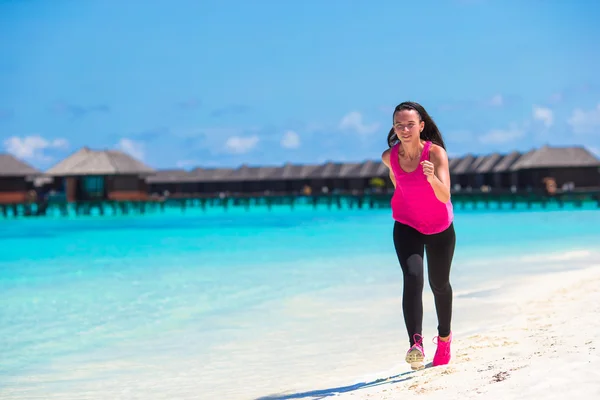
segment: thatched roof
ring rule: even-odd
[[[337,177],[346,179],[353,178],[361,178],[360,173],[364,163],[360,163],[342,163]]]
[[[183,169],[167,169],[165,170],[157,170],[154,174],[147,177],[146,180],[149,183],[167,183],[182,182],[186,182],[190,181],[191,177],[189,172]]]
[[[332,179],[350,179],[380,177],[387,177],[389,170],[382,161],[367,160],[359,163],[328,162],[324,164],[302,165],[287,163],[282,166],[272,166],[266,167],[242,165],[238,168],[197,168],[189,172],[182,170],[166,170],[158,171],[148,178],[148,182],[156,183],[165,182],[222,182],[268,180]],[[458,175],[475,173],[506,172],[524,168],[549,167],[590,166],[600,166],[600,161],[592,153],[581,147],[571,147],[559,148],[546,146],[536,150],[532,150],[525,154],[515,151],[505,155],[497,153],[476,156],[471,154],[461,157],[454,157],[449,160],[449,167],[451,175]]]
[[[600,166],[600,160],[589,151],[583,147],[557,147],[543,146],[545,147],[530,151],[511,166],[511,170],[539,168],[568,167],[595,167]]]
[[[327,162],[326,164],[320,165],[312,171],[306,178],[313,179],[320,179],[335,178],[339,177],[341,171],[343,167],[343,163],[333,162]]]
[[[189,172],[191,181],[198,182],[217,182],[230,181],[229,177],[233,174],[235,170],[231,168],[196,168]]]
[[[133,157],[123,152],[115,150],[92,150],[85,147],[63,160],[46,171],[46,175],[60,176],[99,175],[152,175],[156,171]]]
[[[0,176],[5,177],[20,177],[24,178],[32,176],[41,175],[41,172],[25,162],[18,159],[11,154],[0,154]]]
[[[378,164],[377,162],[377,167],[374,173],[374,176],[379,177],[386,177],[390,174],[390,170],[389,169],[383,162],[379,162]]]
[[[361,178],[381,177],[386,176],[390,173],[386,165],[381,161],[375,161],[369,160],[357,165],[349,174],[350,177]]]
[[[487,173],[491,172],[495,165],[502,160],[503,156],[499,153],[495,153],[484,157],[486,158],[478,165],[474,172],[479,173]]]
[[[471,155],[473,154],[468,154],[455,164],[454,168],[450,170],[451,175],[452,174],[463,174],[467,172],[468,172],[469,168],[471,165],[475,160],[475,156]]]
[[[275,173],[279,167],[263,167],[243,165],[237,169],[233,170],[231,174],[227,175],[227,181],[250,181],[265,180]]]
[[[512,165],[522,157],[522,152],[514,151],[502,157],[502,158],[492,169],[493,172],[500,173],[509,171]]]
[[[454,158],[449,158],[448,163],[449,169],[451,172],[462,159],[461,157],[452,157]]]
[[[274,180],[297,180],[304,179],[314,170],[320,166],[316,165],[299,165],[287,163],[282,167],[280,167],[275,170],[273,174],[269,176],[269,179]]]
[[[485,161],[489,156],[487,155],[479,155],[474,159],[472,163],[468,165],[466,172],[467,173],[476,173],[478,169]]]

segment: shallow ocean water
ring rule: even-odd
[[[406,341],[400,305],[402,278],[391,239],[392,223],[389,210],[358,210],[299,207],[293,210],[283,207],[275,209],[192,210],[142,216],[57,218],[0,221],[0,392],[3,398],[141,398],[252,398],[352,374],[357,377],[384,369],[406,349]],[[470,332],[486,316],[485,297],[529,274],[584,267],[595,257],[600,237],[600,210],[590,207],[570,210],[456,210],[457,248],[451,277],[456,299],[456,330]],[[435,328],[435,314],[430,300],[426,300],[426,323],[430,332]],[[394,343],[396,355],[390,355],[390,343]]]

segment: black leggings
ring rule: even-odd
[[[454,253],[456,238],[453,224],[443,232],[431,235],[423,234],[411,227],[396,221],[394,225],[393,236],[395,249],[403,272],[404,281],[402,305],[405,322],[411,347],[414,343],[413,334],[422,334],[423,307],[422,296],[424,284],[424,268],[423,259],[425,250],[427,255],[428,273],[429,284],[433,292],[438,321],[438,336],[443,337],[450,335],[451,329],[452,305],[453,293],[449,280],[451,265]]]

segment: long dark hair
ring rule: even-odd
[[[435,144],[436,144],[445,149],[445,145],[440,131],[431,117],[424,108],[424,107],[415,102],[404,102],[397,105],[393,113],[393,117],[398,112],[404,110],[415,110],[419,116],[420,120],[424,122],[424,128],[420,135],[421,140],[430,141]],[[388,146],[392,147],[400,141],[395,132],[393,126],[388,135],[387,140]]]

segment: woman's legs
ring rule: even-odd
[[[438,234],[425,236],[429,283],[433,293],[434,297],[438,321],[438,335],[443,338],[449,336],[451,332],[451,325],[453,294],[451,285],[449,280],[452,260],[454,254],[456,238],[453,223],[449,228]]]
[[[424,275],[423,262],[424,248],[423,235],[413,228],[395,221],[393,233],[394,244],[399,262],[403,272],[403,292],[402,307],[407,331],[409,336],[410,346],[415,344],[414,338],[415,334],[422,334],[423,307],[422,296],[424,281]]]

